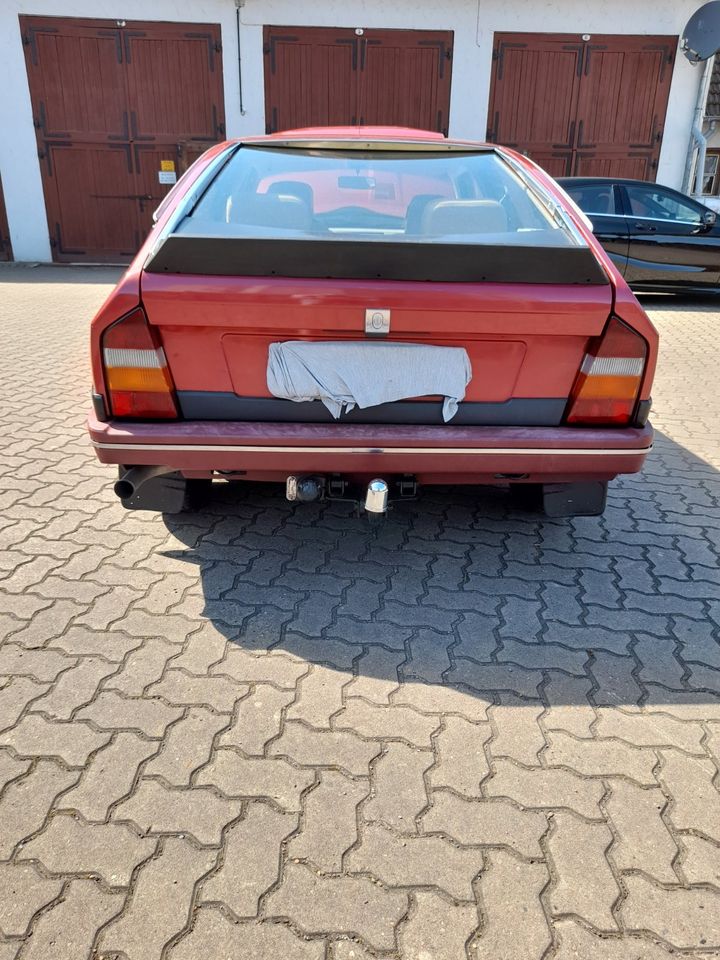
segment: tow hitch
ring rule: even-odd
[[[363,509],[369,519],[376,519],[386,515],[391,504],[400,500],[416,499],[418,487],[416,479],[411,476],[403,476],[390,481],[380,478],[373,478],[364,489],[358,484],[354,484],[342,477],[334,476],[328,478],[314,475],[289,476],[286,481],[286,497],[289,502],[304,503],[320,501],[341,501],[354,503],[358,513]]]

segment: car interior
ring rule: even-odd
[[[256,163],[251,151],[239,150],[237,168],[230,161],[185,221],[186,232],[243,237],[326,238],[330,236],[359,240],[376,237],[413,242],[434,242],[565,245],[577,242],[503,160],[492,154],[433,158],[384,157],[306,156],[300,151],[274,152],[276,171]]]
[[[580,208],[589,215],[611,215],[616,212],[612,184],[594,185],[590,184],[570,187],[564,183],[564,188]]]

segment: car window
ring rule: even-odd
[[[237,150],[178,229],[182,232],[254,238],[328,238],[364,240],[383,237],[392,241],[574,246],[582,242],[510,165],[494,151],[471,152],[343,149],[342,144],[336,149],[320,149],[244,146]]]
[[[616,213],[613,185],[609,183],[595,184],[570,184],[564,183],[563,187],[584,213],[589,214],[610,215]]]
[[[685,202],[676,194],[653,185],[626,185],[632,216],[654,219],[676,221],[697,224],[701,222],[701,215],[698,209],[689,202]]]

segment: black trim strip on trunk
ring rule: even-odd
[[[532,247],[505,245],[417,243],[377,241],[281,239],[198,236],[174,234],[167,237],[147,261],[144,268],[147,272],[195,275],[205,275],[422,281],[605,285],[610,282],[590,247]]]
[[[362,409],[356,408],[348,414],[343,414],[337,422],[320,401],[295,402],[283,399],[243,397],[227,392],[179,391],[177,395],[183,418],[189,420],[242,421],[308,423],[330,423],[334,422],[376,424],[443,425],[442,402],[426,401],[399,401]],[[456,415],[449,423],[454,426],[559,426],[567,403],[567,398],[515,398],[502,403],[462,402]]]

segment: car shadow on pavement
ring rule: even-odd
[[[127,268],[119,265],[78,266],[71,264],[25,263],[0,263],[0,285],[7,283],[62,284],[106,284],[116,285]]]
[[[253,655],[276,651],[325,668],[337,686],[353,681],[343,692],[375,702],[442,703],[451,712],[454,698],[551,710],[555,722],[581,736],[588,736],[598,707],[658,707],[680,718],[720,718],[720,673],[718,551],[720,535],[720,476],[713,467],[661,434],[656,434],[656,447],[642,475],[614,481],[604,517],[554,521],[515,509],[506,491],[486,488],[438,488],[423,492],[420,500],[398,505],[381,526],[371,526],[345,503],[291,505],[279,486],[219,484],[204,512],[164,517],[167,528],[187,549],[170,549],[169,555],[197,567],[204,603],[201,615],[237,647]],[[582,708],[561,719],[562,707]]]

